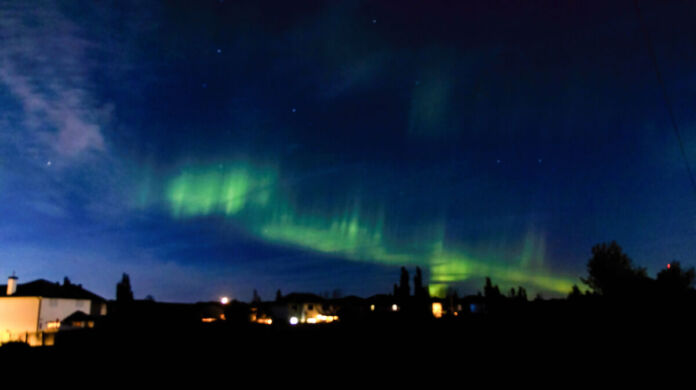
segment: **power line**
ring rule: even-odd
[[[672,107],[662,75],[660,71],[655,51],[651,41],[643,15],[639,5],[638,0],[634,0],[634,3],[639,23],[643,33],[649,53],[663,97],[668,114],[676,137],[679,145],[680,151],[682,156],[695,194],[696,194],[696,179],[695,179],[686,154],[679,128]]]

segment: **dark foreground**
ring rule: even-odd
[[[462,367],[471,364],[559,364],[598,363],[611,364],[616,359],[677,359],[678,352],[693,351],[695,322],[690,312],[650,310],[637,311],[612,307],[592,315],[561,311],[546,311],[542,314],[528,311],[502,314],[472,315],[461,318],[421,319],[394,316],[369,322],[295,326],[273,326],[223,322],[190,326],[112,323],[97,329],[61,333],[52,347],[26,348],[20,345],[7,345],[0,348],[0,358],[38,362],[78,361],[125,369],[150,365],[198,366],[207,369],[233,366],[240,370],[307,369],[380,369],[388,366],[403,367],[444,367],[450,365]]]

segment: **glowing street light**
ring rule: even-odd
[[[229,302],[229,298],[225,296],[220,298],[220,303],[224,305],[227,305]]]

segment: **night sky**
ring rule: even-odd
[[[89,1],[51,2],[3,1],[0,5],[0,278],[15,272],[23,283],[35,279],[61,280],[64,276],[109,299],[123,271],[129,273],[136,299],[151,295],[162,301],[212,300],[224,295],[248,301],[254,288],[267,300],[278,290],[322,293],[336,289],[361,296],[390,292],[402,266],[422,268],[434,294],[455,286],[462,295],[480,290],[487,275],[503,288],[524,285],[530,294],[565,295],[584,275],[593,244],[616,240],[630,257],[652,275],[672,260],[695,266],[696,197],[650,54],[647,31],[681,135],[687,162],[696,164],[696,3],[639,1],[645,23],[641,24],[633,1],[212,1]]]

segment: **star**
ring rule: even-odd
[[[539,165],[540,164],[542,163],[542,159],[540,157],[538,160]]]
[[[372,19],[372,24],[376,24],[377,22],[377,20],[376,19]]]
[[[218,48],[216,52],[218,53],[216,54],[221,54],[222,52],[222,50]]]
[[[498,158],[496,161],[497,164],[500,164],[501,162],[500,158],[499,160]]]
[[[295,113],[296,112],[296,108],[292,108],[291,111],[291,112]]]
[[[207,83],[202,83],[201,86],[203,88],[207,88]]]
[[[51,162],[50,160],[46,162],[46,166],[50,167],[52,164],[52,160]]]

